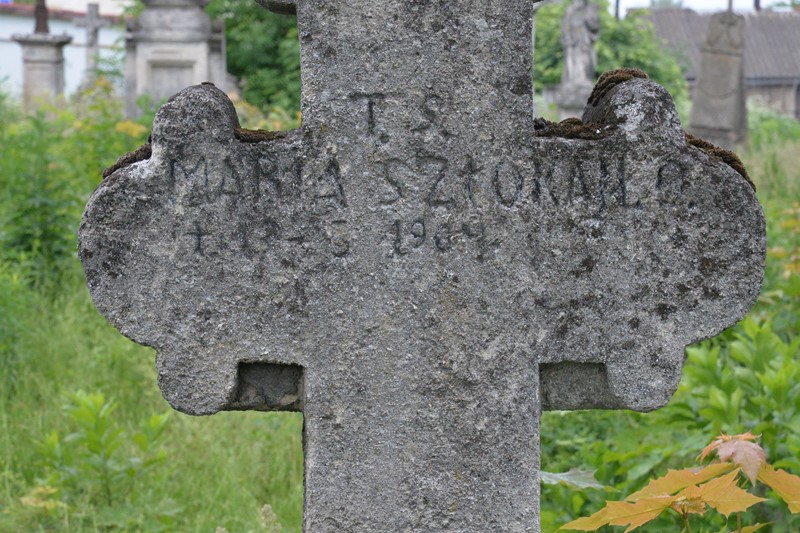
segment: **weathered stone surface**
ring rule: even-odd
[[[160,388],[173,407],[197,415],[228,409],[303,409],[305,420],[305,531],[538,531],[538,442],[540,409],[599,407],[653,409],[667,401],[677,385],[685,344],[716,334],[742,317],[759,292],[765,251],[763,217],[749,183],[725,164],[686,144],[672,101],[661,87],[639,78],[613,86],[583,116],[595,129],[595,140],[534,137],[530,79],[530,3],[511,0],[489,4],[472,0],[411,4],[389,0],[327,2],[308,0],[297,5],[303,70],[303,129],[258,143],[258,134],[240,134],[233,107],[223,93],[210,85],[192,86],[171,99],[155,117],[150,158],[119,169],[104,180],[88,204],[80,232],[80,254],[97,307],[124,335],[156,349]]]
[[[722,12],[712,16],[703,50],[701,67],[698,76],[697,86],[694,92],[689,132],[709,141],[715,145],[732,150],[745,141],[747,134],[747,117],[744,72],[744,17],[730,12]]]

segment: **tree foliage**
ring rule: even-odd
[[[252,0],[212,0],[207,9],[211,16],[223,20],[226,26],[228,70],[241,81],[243,99],[263,109],[278,107],[293,114],[298,111],[300,90],[299,43],[295,17],[275,14],[264,9]],[[660,46],[651,24],[635,12],[620,20],[615,19],[608,11],[606,0],[599,0],[601,5],[601,34],[597,44],[598,74],[623,67],[641,68],[655,81],[665,87],[676,101],[685,100],[688,94],[687,84],[677,59]],[[544,6],[536,14],[536,45],[534,67],[534,83],[538,91],[544,85],[559,83],[563,61],[559,33],[566,2]]]
[[[652,24],[643,18],[641,12],[631,12],[623,19],[617,20],[609,13],[607,1],[601,0],[600,18],[601,22],[600,36],[596,45],[598,61],[598,75],[603,72],[625,67],[639,68],[647,73],[651,79],[665,87],[677,102],[688,98],[688,87],[678,60],[661,46],[655,34]],[[536,35],[533,78],[536,89],[541,90],[544,85],[559,84],[563,61],[563,52],[560,41],[560,27],[567,2],[543,6],[536,14]]]
[[[299,54],[299,42],[295,17],[275,14],[266,10],[252,0],[212,0],[207,9],[210,16],[224,20],[226,32],[228,71],[240,80],[243,99],[263,109],[277,107],[292,113],[299,111],[300,79]]]

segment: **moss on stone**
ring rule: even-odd
[[[264,130],[249,130],[241,128],[234,128],[234,136],[238,141],[248,143],[255,143],[277,139],[285,138],[289,132],[281,131],[276,132]]]
[[[119,158],[113,165],[105,169],[102,174],[102,178],[106,178],[116,171],[139,161],[145,160],[151,158],[152,152],[151,140],[148,136],[147,142],[135,150],[128,153]]]
[[[588,103],[595,107],[607,94],[610,90],[617,85],[635,78],[649,79],[649,76],[642,70],[635,68],[624,68],[606,72],[600,76],[589,98]]]
[[[732,151],[718,147],[707,141],[698,137],[694,136],[684,131],[687,145],[694,146],[710,156],[718,158],[737,172],[743,176],[755,191],[756,187],[740,158]]]
[[[603,138],[609,133],[597,123],[583,123],[579,118],[571,117],[557,123],[549,121],[543,118],[538,118],[534,120],[534,134],[538,137],[555,137],[569,139],[576,139],[591,140]]]

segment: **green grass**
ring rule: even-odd
[[[94,95],[64,110],[51,109],[27,119],[12,105],[0,97],[0,531],[210,531],[222,526],[232,532],[263,531],[261,508],[269,503],[286,532],[300,531],[302,516],[302,416],[294,414],[224,413],[204,419],[173,413],[161,438],[148,443],[152,449],[145,454],[134,439],[151,415],[172,412],[157,389],[153,351],[126,340],[97,313],[88,294],[76,255],[75,233],[85,200],[99,181],[102,168],[144,141],[152,116],[133,122],[122,119],[121,106],[101,84]],[[77,391],[98,395],[116,406],[104,436],[111,439],[96,452],[89,451],[86,439],[75,438],[82,426],[69,408]],[[250,121],[275,123],[281,117],[263,117],[246,108]],[[159,459],[132,474],[122,468],[155,458]],[[122,469],[110,484],[104,483],[103,472]],[[92,464],[100,456],[110,465],[105,471]]]
[[[162,523],[170,531],[213,531],[219,525],[231,531],[260,531],[260,509],[269,503],[288,531],[299,531],[302,517],[302,416],[285,413],[223,413],[212,417],[196,418],[174,412],[161,443],[166,459],[134,482],[132,490],[125,484],[111,506],[92,495],[91,480],[75,488],[63,487],[58,495],[69,507],[54,510],[49,517],[41,510],[24,505],[20,500],[38,486],[54,486],[38,446],[53,430],[63,437],[79,429],[63,408],[72,393],[81,389],[101,394],[117,403],[113,424],[130,434],[151,414],[171,411],[157,389],[153,351],[136,345],[119,335],[94,309],[87,292],[76,273],[56,296],[41,295],[23,286],[7,293],[25,302],[25,306],[3,307],[15,313],[17,325],[11,333],[14,337],[12,346],[3,352],[4,366],[14,368],[14,379],[3,379],[0,391],[0,531],[100,531],[109,523],[123,530],[154,530]],[[136,456],[137,450],[129,440],[115,454],[121,458]],[[79,473],[89,478],[96,475],[86,468]]]
[[[101,90],[82,105],[28,119],[0,97],[0,531],[212,531],[221,526],[232,532],[265,531],[260,509],[269,504],[286,532],[300,532],[302,517],[302,416],[282,413],[224,413],[200,419],[172,413],[162,434],[148,430],[151,417],[171,412],[157,389],[153,350],[137,346],[118,334],[93,308],[75,254],[75,232],[83,204],[99,180],[101,169],[145,139],[149,117],[133,123],[122,118],[120,104]],[[800,124],[761,112],[751,115],[751,147],[742,153],[754,178],[768,218],[770,255],[763,298],[750,315],[752,321],[690,350],[681,388],[669,406],[653,413],[607,412],[547,413],[542,422],[542,465],[549,471],[565,471],[573,467],[596,470],[598,479],[619,493],[545,486],[542,495],[542,531],[553,531],[562,523],[597,510],[607,498],[617,499],[670,467],[686,467],[716,431],[762,430],[770,460],[800,474],[800,387],[796,380],[783,387],[778,377],[800,370],[792,343],[798,336],[800,309],[800,276],[797,272],[800,230],[800,150]],[[116,407],[106,418],[82,419],[76,414],[76,398],[91,398]],[[775,521],[774,532],[795,528],[784,509],[776,505],[745,518]],[[740,360],[749,354],[775,367],[757,374]],[[264,117],[244,107],[250,121],[271,124],[292,119],[272,114]],[[675,523],[663,519],[647,531],[676,531]],[[744,397],[736,391],[750,386]],[[101,443],[90,450],[93,437]]]

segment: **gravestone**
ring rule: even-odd
[[[212,21],[202,8],[209,0],[144,0],[145,9],[136,20],[129,22],[126,38],[126,111],[129,116],[138,114],[137,99],[143,95],[148,95],[156,102],[167,98],[185,87],[207,81],[222,87],[227,86],[227,65],[225,57],[224,29],[220,21]]]
[[[99,4],[90,2],[87,6],[87,12],[86,16],[75,18],[74,22],[76,26],[86,28],[86,68],[82,83],[83,88],[87,88],[91,87],[95,80],[97,74],[99,50],[99,42],[98,38],[100,29],[110,25],[110,21],[99,16]]]
[[[764,219],[750,184],[727,164],[687,144],[670,95],[649,80],[611,75],[598,88],[580,126],[564,128],[532,119],[530,1],[301,0],[296,6],[301,45],[303,126],[282,134],[240,130],[234,109],[223,92],[208,84],[190,87],[170,99],[156,115],[150,144],[120,160],[90,199],[80,229],[79,251],[96,306],[122,333],[155,349],[161,391],[174,408],[196,415],[243,409],[303,411],[304,418],[305,531],[538,531],[540,410],[598,407],[649,410],[664,405],[678,384],[685,345],[713,335],[740,319],[759,294],[765,255]]]
[[[597,62],[595,43],[599,37],[600,27],[599,6],[589,0],[573,0],[567,8],[563,17],[560,36],[564,57],[561,81],[557,95],[557,102],[561,119],[580,116],[594,85]]]
[[[64,94],[64,66],[63,47],[72,42],[72,37],[66,34],[56,35],[50,34],[48,23],[48,12],[44,0],[37,0],[35,8],[35,23],[34,34],[12,34],[12,39],[21,45],[23,61],[23,99],[24,107],[30,111],[36,108],[40,102],[52,99]]]
[[[693,134],[706,139],[713,144],[730,150],[746,141],[747,130],[746,99],[744,77],[744,17],[730,12],[723,12],[712,15],[706,41],[702,51],[701,66],[696,87],[694,92],[689,131]]]

